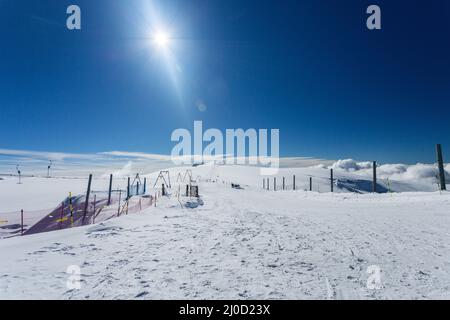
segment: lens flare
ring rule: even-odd
[[[168,46],[170,42],[170,38],[169,35],[164,32],[160,31],[156,33],[154,37],[154,41],[158,47],[164,48]]]

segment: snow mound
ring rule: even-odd
[[[110,222],[105,222],[107,223],[100,223],[91,227],[86,230],[86,234],[99,233],[99,232],[112,231],[120,231],[122,228]]]

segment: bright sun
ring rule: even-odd
[[[170,41],[170,37],[166,33],[162,32],[157,32],[154,37],[154,40],[157,46],[162,47],[160,48],[167,47]]]

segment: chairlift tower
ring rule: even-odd
[[[16,165],[16,169],[18,174],[19,181],[18,184],[21,184],[21,172],[19,168],[19,165]]]
[[[50,178],[50,171],[52,163],[52,160],[50,160],[47,168],[47,178]]]

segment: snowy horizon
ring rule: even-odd
[[[141,152],[109,151],[90,153],[71,153],[0,149],[0,175],[16,175],[16,165],[19,165],[23,175],[46,175],[49,161],[52,160],[51,169],[53,175],[75,175],[92,173],[99,175],[113,174],[117,176],[131,175],[136,173],[147,174],[159,170],[178,166],[173,163],[170,155],[154,154]],[[371,174],[372,170],[372,161],[359,161],[352,159],[344,159],[332,160],[298,156],[300,157],[280,157],[280,168],[302,168],[307,167],[340,170],[348,172]],[[407,180],[435,178],[438,172],[436,163],[417,163],[413,164],[395,163],[377,163],[377,168],[380,178],[391,178],[395,180]],[[446,176],[450,179],[450,164],[445,163]],[[205,156],[205,163],[211,163],[215,161],[215,157],[209,158]]]

